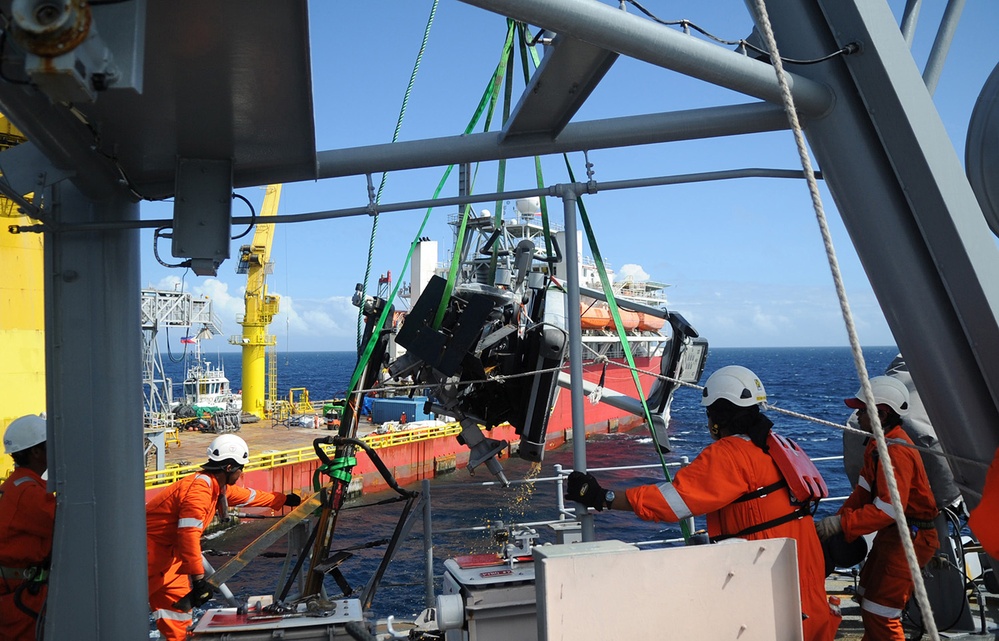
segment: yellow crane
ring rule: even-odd
[[[0,354],[4,354],[4,366],[0,373],[0,434],[4,432],[10,421],[24,414],[44,412],[46,408],[44,318],[43,234],[33,233],[12,234],[7,230],[10,224],[31,224],[30,219],[22,214],[14,202],[4,197],[0,197],[0,265],[4,266],[0,278]],[[0,113],[0,150],[15,146],[26,140],[7,118]],[[0,450],[0,478],[5,477],[13,467],[13,460]]]
[[[268,326],[279,310],[280,296],[267,293],[266,276],[271,271],[270,256],[275,224],[258,223],[251,244],[241,246],[236,273],[248,275],[244,297],[245,313],[239,324],[243,327],[242,336],[232,338],[229,342],[242,346],[242,410],[262,417],[266,414],[265,391],[266,348],[276,344],[276,336],[267,333]],[[281,184],[267,186],[259,218],[276,215],[281,191]]]

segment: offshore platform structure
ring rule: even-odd
[[[273,264],[269,261],[275,228],[274,224],[257,224],[252,243],[241,247],[236,273],[248,275],[244,297],[245,313],[237,322],[243,327],[242,335],[230,336],[229,343],[242,347],[242,412],[261,416],[267,415],[277,407],[277,362],[276,351],[271,350],[268,372],[267,398],[265,403],[265,369],[266,347],[276,347],[276,336],[266,332],[273,318],[279,311],[279,296],[267,293],[266,276],[272,272]],[[275,216],[280,198],[281,184],[267,185],[264,201],[260,213],[261,217]]]
[[[164,463],[165,441],[177,434],[177,427],[172,409],[173,401],[173,381],[166,377],[158,337],[159,330],[173,327],[188,330],[193,327],[199,328],[194,341],[221,334],[221,326],[213,311],[211,301],[206,298],[198,298],[187,292],[143,289],[140,300],[142,337],[144,450],[147,463],[155,455],[156,469],[163,469]]]

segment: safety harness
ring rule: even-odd
[[[24,568],[16,568],[0,566],[0,578],[6,581],[12,580],[23,581],[32,581],[42,583],[46,581],[48,577],[48,570],[41,565]]]
[[[794,508],[790,513],[743,529],[736,533],[720,535],[712,538],[715,542],[732,538],[737,538],[760,532],[797,519],[814,514],[820,500],[829,496],[829,492],[824,480],[814,464],[795,442],[771,431],[767,439],[768,453],[774,461],[782,477],[779,481],[744,494],[732,503],[738,503],[759,499],[785,487],[788,491],[790,504]]]
[[[32,618],[38,618],[39,614],[24,604],[20,595],[26,590],[35,596],[41,590],[43,585],[47,583],[49,575],[49,558],[41,564],[24,568],[16,568],[4,566],[0,566],[0,576],[6,586],[8,581],[17,581],[21,582],[10,591],[14,596],[13,602],[17,608]]]

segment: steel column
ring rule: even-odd
[[[573,440],[573,469],[585,472],[587,468],[586,457],[586,437],[584,416],[582,352],[581,330],[579,281],[580,259],[581,254],[577,236],[577,195],[574,185],[557,185],[556,190],[563,202],[566,251],[565,255],[567,292],[566,303],[566,319],[569,345],[570,397],[572,421],[571,431]],[[582,541],[594,541],[595,537],[593,518],[584,506],[576,505],[577,519],[581,523]]]
[[[45,244],[46,369],[47,375],[49,486],[58,493],[45,633],[45,639],[136,639],[148,637],[148,612],[143,478],[142,385],[138,367],[141,362],[139,235],[134,229],[96,232],[48,233]],[[123,199],[94,202],[64,181],[46,199],[56,224],[138,218],[138,204]]]

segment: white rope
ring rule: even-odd
[[[845,290],[817,184],[806,147],[802,130],[780,57],[772,27],[764,0],[755,0],[759,26],[765,39],[780,87],[782,98],[794,136],[798,152],[807,181],[813,204],[849,337],[850,344],[857,371],[861,381],[865,403],[870,417],[879,455],[887,482],[896,522],[914,584],[916,597],[922,613],[922,619],[931,639],[939,641],[939,635],[911,538],[906,535],[908,528],[884,432],[877,415],[876,405]]]

